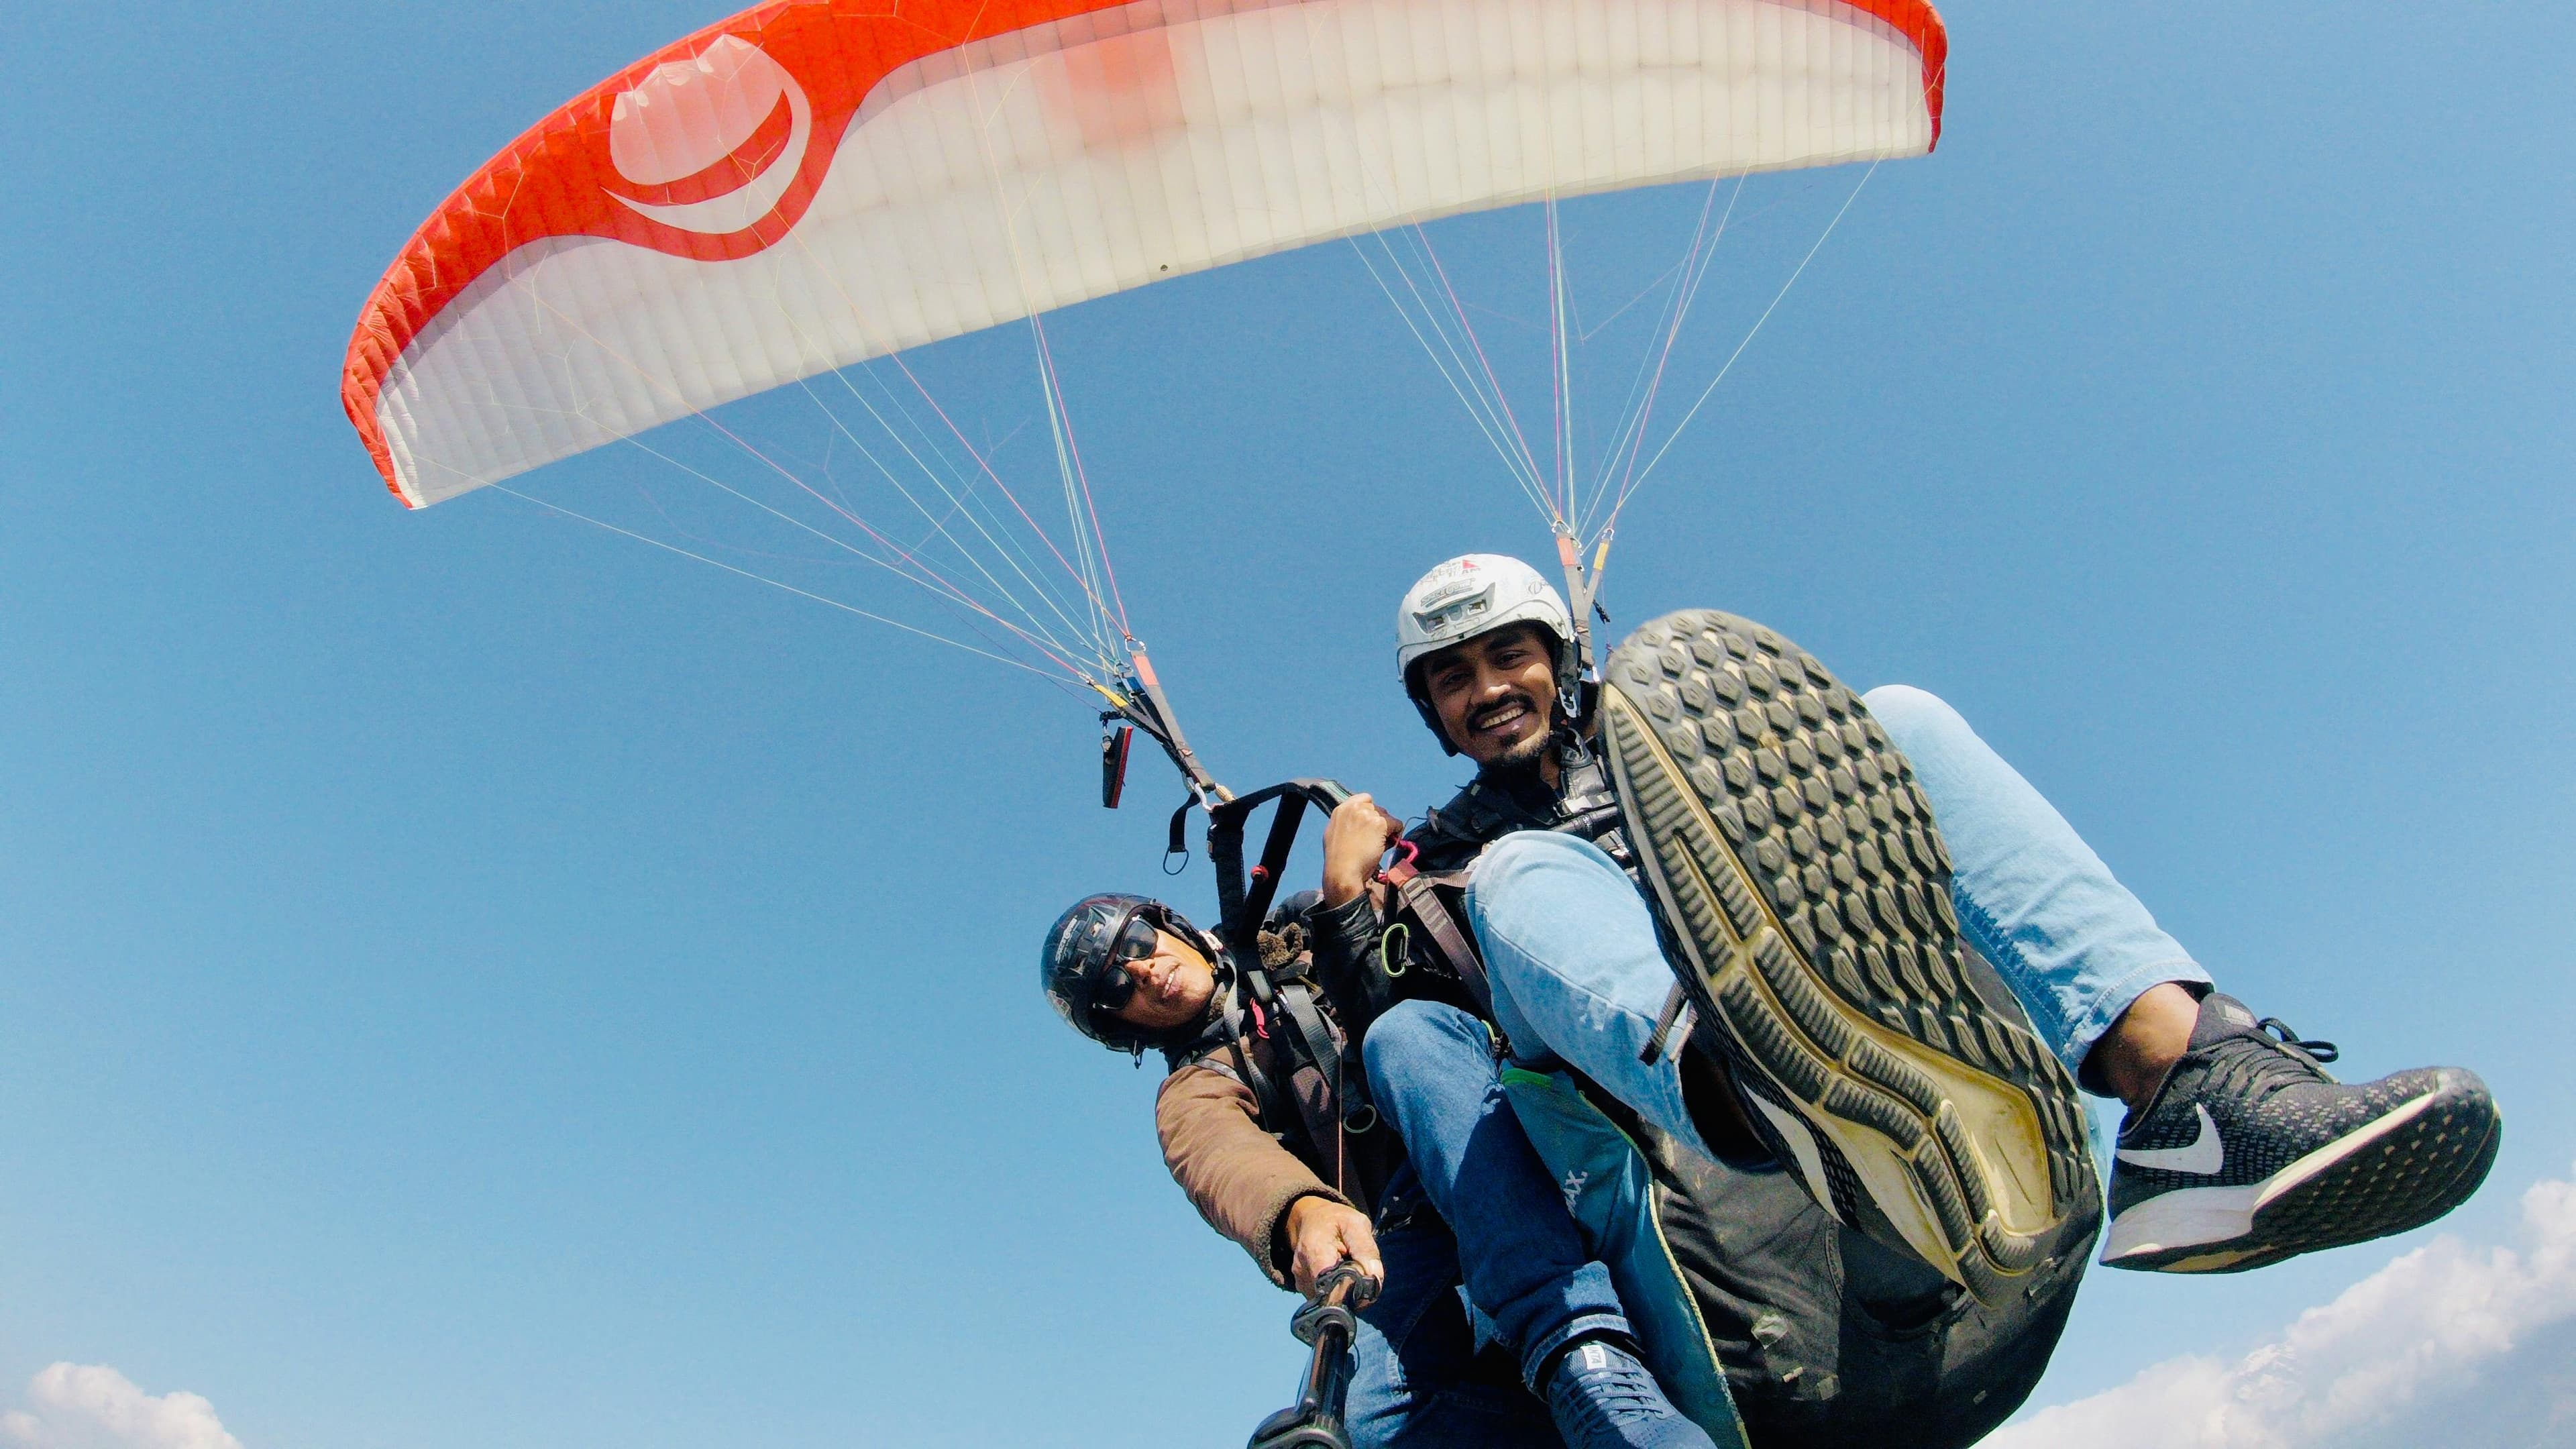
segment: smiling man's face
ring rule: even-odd
[[[1524,623],[1473,638],[1428,656],[1421,665],[1421,687],[1450,742],[1481,767],[1527,765],[1544,757],[1552,727],[1556,694],[1554,642],[1543,627]]]

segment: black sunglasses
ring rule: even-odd
[[[1113,1014],[1125,1008],[1134,997],[1138,981],[1126,968],[1130,962],[1149,959],[1158,951],[1160,933],[1156,925],[1142,914],[1144,907],[1130,908],[1109,934],[1109,944],[1092,970],[1092,996],[1095,1010]]]

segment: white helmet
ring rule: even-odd
[[[1572,619],[1557,589],[1529,564],[1498,554],[1468,554],[1443,562],[1421,578],[1405,593],[1397,617],[1399,671],[1408,695],[1449,753],[1457,753],[1415,678],[1414,666],[1428,655],[1473,638],[1519,623],[1535,623],[1551,633],[1557,649],[1556,678],[1561,689],[1577,675],[1576,640]]]

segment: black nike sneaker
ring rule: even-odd
[[[2203,999],[2190,1045],[2143,1111],[2131,1112],[2120,1130],[2110,1188],[2111,1222],[2100,1261],[2109,1266],[2180,1273],[2240,1272],[2311,1251],[2367,1241],[2427,1224],[2465,1201],[2485,1179],[2501,1144],[2501,1116],[2481,1079],[2464,1068],[2421,1068],[2357,1085],[2340,1084],[2320,1065],[2337,1057],[2332,1043],[2300,1040],[2277,1019],[2258,1020],[2236,1000],[2214,992]]]
[[[2074,1080],[2023,1020],[1982,998],[1964,969],[1950,895],[1950,861],[1912,770],[1859,700],[1808,653],[1766,628],[1723,612],[1685,611],[1646,624],[1621,645],[1605,666],[1600,734],[1638,855],[1672,940],[1671,960],[1703,1023],[1689,1041],[1723,1062],[1757,1134],[1836,1219],[1931,1264],[1988,1304],[2003,1302],[2066,1254],[2087,1252],[2102,1205]]]

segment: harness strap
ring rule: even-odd
[[[1238,986],[1232,986],[1229,991],[1223,1014],[1226,1046],[1234,1062],[1239,1079],[1254,1093],[1257,1113],[1265,1126],[1277,1120],[1278,1108],[1275,1091],[1266,1074],[1257,1070],[1245,1045],[1239,1021],[1238,1003],[1256,1012]]]
[[[1677,981],[1668,994],[1648,1040],[1638,1057],[1641,1064],[1652,1065],[1668,1052],[1678,1052],[1688,1037],[1691,1027],[1684,1026],[1677,1034],[1674,1028],[1690,1004],[1686,988]]]
[[[1289,794],[1279,797],[1258,863],[1252,870],[1245,895],[1238,906],[1239,926],[1248,936],[1256,935],[1275,895],[1309,801],[1303,795]],[[1253,950],[1257,960],[1257,944]]]
[[[1277,997],[1284,1013],[1298,1035],[1304,1056],[1322,1072],[1342,1105],[1341,1122],[1352,1133],[1365,1132],[1375,1119],[1364,1073],[1355,1075],[1345,1072],[1344,1053],[1315,1006],[1315,989],[1301,978],[1282,983]]]
[[[1205,844],[1216,887],[1219,909],[1218,933],[1231,949],[1247,943],[1251,934],[1239,930],[1244,896],[1241,819],[1238,813],[1228,809],[1222,816],[1212,810]],[[1173,818],[1173,840],[1181,840],[1191,802],[1185,802]],[[1256,951],[1245,958],[1257,964],[1258,956]]]
[[[1169,864],[1174,855],[1181,858],[1185,870],[1189,850],[1186,835],[1187,818],[1191,809],[1200,803],[1194,794],[1179,806],[1170,817],[1166,851],[1164,855],[1164,870],[1167,875],[1179,873]]]
[[[1492,1014],[1491,990],[1479,952],[1438,891],[1440,886],[1462,887],[1467,877],[1466,871],[1447,873],[1411,873],[1397,884],[1398,907],[1420,924],[1451,970],[1459,976],[1483,1015],[1490,1021]]]
[[[1276,1136],[1340,1193],[1367,1209],[1366,1195],[1354,1179],[1347,1139],[1373,1130],[1378,1120],[1364,1073],[1352,1069],[1348,1053],[1321,1008],[1317,987],[1302,975],[1232,965],[1230,953],[1211,944],[1214,955],[1228,964],[1216,1022],[1190,1046],[1166,1048],[1166,1058],[1174,1070],[1196,1062],[1236,1077],[1251,1091],[1262,1130]],[[1265,1070],[1245,1029],[1248,1016],[1251,1030],[1269,1042],[1272,1068]],[[1307,1144],[1302,1152],[1290,1141],[1301,1135]]]
[[[1350,796],[1347,788],[1328,780],[1301,779],[1289,781],[1208,806],[1207,845],[1218,897],[1220,937],[1246,961],[1258,961],[1258,931],[1278,888],[1301,821],[1310,803],[1329,811]],[[1243,832],[1250,815],[1263,804],[1277,802],[1258,866],[1247,881],[1243,863]],[[1173,817],[1176,841],[1187,805]]]
[[[1277,983],[1274,999],[1295,1037],[1295,1055],[1303,1060],[1290,1066],[1292,1078],[1298,1066],[1310,1066],[1320,1076],[1320,1084],[1340,1110],[1339,1119],[1318,1099],[1290,1088],[1308,1137],[1319,1157],[1330,1149],[1332,1186],[1347,1197],[1353,1194],[1346,1173],[1345,1154],[1340,1150],[1344,1133],[1355,1135],[1375,1125],[1376,1112],[1369,1100],[1365,1077],[1345,1072],[1343,1055],[1314,1005],[1312,987],[1300,979]]]

